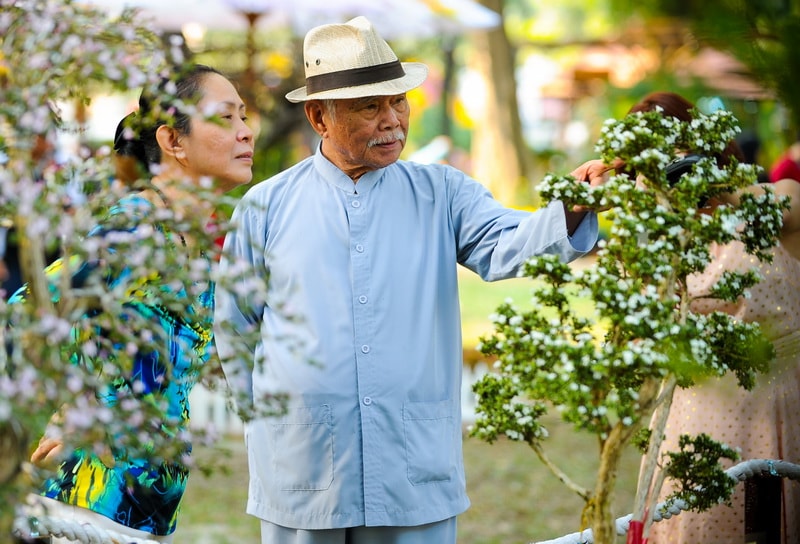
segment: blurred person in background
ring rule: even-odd
[[[741,151],[745,163],[756,165],[760,165],[758,157],[761,147],[761,140],[756,132],[752,130],[743,130],[735,140]],[[769,174],[765,169],[761,168],[757,175],[757,183],[766,183],[770,181]]]
[[[765,188],[790,199],[791,209],[784,213],[784,223],[779,244],[773,249],[773,263],[763,263],[747,253],[740,242],[711,246],[711,263],[702,274],[689,277],[688,289],[694,300],[692,310],[700,313],[725,312],[745,322],[758,322],[777,352],[769,373],[758,377],[756,386],[750,392],[740,387],[732,373],[720,378],[708,378],[690,388],[676,388],[666,430],[665,451],[678,451],[678,437],[683,434],[695,436],[701,433],[740,451],[741,459],[781,459],[795,463],[800,462],[800,313],[800,183],[784,178],[773,183],[756,183],[735,193],[722,195],[709,201],[707,212],[720,205],[738,205],[740,193],[764,194]],[[745,542],[745,486],[739,485],[732,496],[732,507],[722,504],[702,513],[686,512],[653,524],[648,544],[740,544]],[[731,303],[704,297],[726,271],[745,272],[757,266],[762,280],[749,290],[750,296]],[[781,544],[797,544],[800,540],[800,483],[784,478],[781,482]],[[633,106],[629,112],[657,111],[685,122],[692,121],[694,105],[681,96],[670,92],[656,92],[649,95]],[[716,157],[721,167],[734,158],[741,162],[745,157],[734,141]],[[667,480],[662,491],[661,501],[673,491]]]
[[[21,287],[23,283],[17,234],[12,222],[10,220],[6,222],[0,222],[0,256],[2,260],[0,268],[0,287],[4,292],[4,297],[8,298]],[[33,179],[37,182],[42,184],[63,166],[65,159],[58,149],[55,134],[49,133],[45,134],[36,134],[30,154],[33,161]],[[50,247],[46,256],[48,264],[58,258],[59,252],[58,247]]]
[[[779,156],[773,165],[769,173],[769,177],[770,181],[775,182],[784,179],[792,179],[800,183],[800,136]]]

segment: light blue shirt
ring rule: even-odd
[[[597,237],[597,216],[589,213],[571,238],[567,234],[563,205],[557,201],[533,213],[502,207],[480,183],[451,167],[401,161],[362,176],[356,184],[319,153],[249,190],[233,214],[238,229],[228,235],[223,270],[235,259],[243,259],[259,273],[269,273],[268,301],[264,305],[217,287],[215,324],[227,323],[239,330],[255,324],[261,328],[261,341],[253,347],[255,360],[223,365],[231,388],[252,398],[277,391],[291,394],[288,415],[249,422],[245,428],[250,468],[248,514],[291,528],[320,529],[367,525],[417,526],[455,516],[468,508],[463,463],[460,395],[462,348],[457,263],[492,281],[515,276],[527,257],[543,253],[558,254],[567,262],[592,249]],[[230,352],[230,334],[217,326],[216,343],[223,360]]]

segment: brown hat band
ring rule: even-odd
[[[399,59],[391,62],[374,66],[350,69],[312,76],[306,78],[306,90],[309,95],[320,92],[336,89],[371,84],[400,78],[404,76],[405,72]]]

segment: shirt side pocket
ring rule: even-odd
[[[315,491],[329,489],[333,481],[333,438],[331,409],[329,405],[292,407],[288,414],[270,423],[274,440],[271,443],[271,457],[272,477],[281,490],[292,490]]]
[[[420,485],[451,480],[455,471],[454,452],[454,429],[452,401],[439,401],[437,402],[406,402],[403,408],[403,418],[407,464],[407,476],[412,485]]]

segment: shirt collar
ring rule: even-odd
[[[361,176],[356,184],[343,172],[323,155],[321,149],[321,144],[319,144],[313,159],[315,170],[328,182],[349,194],[360,193],[364,193],[374,187],[382,177],[387,168],[383,168],[368,172]]]

